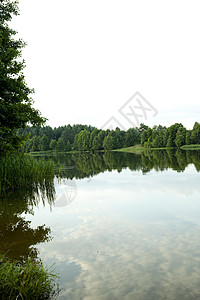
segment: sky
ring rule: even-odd
[[[161,0],[100,0],[72,0],[19,0],[20,16],[14,17],[10,26],[18,31],[18,36],[27,42],[27,46],[23,51],[23,57],[26,62],[25,76],[28,86],[35,89],[34,100],[34,106],[41,111],[42,115],[48,119],[47,125],[54,127],[70,124],[85,124],[103,128],[120,127],[125,130],[143,123],[151,126],[160,124],[168,126],[177,122],[191,129],[195,121],[199,121],[200,105],[200,41],[199,37],[200,21],[199,14],[200,4],[199,0]]]

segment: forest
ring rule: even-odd
[[[160,125],[151,127],[141,123],[139,127],[130,128],[126,132],[117,128],[114,130],[104,130],[94,127],[86,125],[68,125],[53,128],[49,126],[29,126],[23,129],[18,129],[17,134],[19,137],[26,140],[23,144],[23,148],[24,152],[46,151],[50,150],[63,151],[88,151],[111,150],[134,146],[139,144],[145,148],[179,148],[185,145],[196,145],[200,144],[200,123],[196,122],[191,130],[186,129],[181,123],[176,123],[168,127]]]

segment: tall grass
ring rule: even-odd
[[[35,189],[39,187],[42,189],[46,185],[52,182],[54,175],[54,164],[52,160],[46,161],[42,158],[39,160],[24,154],[10,154],[0,158],[0,194],[7,190],[11,190],[19,188],[24,188]]]
[[[4,300],[23,299],[32,299],[37,300],[44,299],[42,300],[51,299],[55,299],[59,293],[59,289],[57,281],[57,276],[55,275],[53,270],[48,270],[43,267],[42,263],[37,262],[30,258],[27,262],[22,263],[15,261],[12,262],[8,260],[2,255],[0,255],[0,299]]]

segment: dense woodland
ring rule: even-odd
[[[26,135],[27,139],[23,145],[24,152],[45,151],[49,150],[64,151],[69,151],[73,150],[82,151],[87,151],[110,150],[133,146],[139,144],[140,144],[146,148],[159,148],[168,147],[166,148],[174,147],[179,148],[184,145],[200,144],[200,123],[196,122],[195,123],[192,130],[188,130],[180,123],[176,123],[170,127],[160,126],[154,126],[151,128],[146,125],[142,124],[138,127],[124,131],[117,128],[114,130],[106,130],[98,129],[94,127],[86,125],[68,125],[55,128],[48,126],[27,127],[27,128],[18,130],[16,134],[21,137]]]

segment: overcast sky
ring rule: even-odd
[[[151,126],[155,124],[170,125],[176,122],[181,122],[188,128],[192,128],[194,121],[200,121],[200,41],[199,37],[200,25],[200,1],[170,0],[140,0],[136,1],[120,0],[81,0],[19,0],[21,15],[13,19],[12,26],[28,44],[23,53],[26,64],[25,76],[29,86],[34,88],[36,92],[34,96],[35,105],[49,120],[47,124],[53,126],[69,124],[87,124],[101,128],[111,117],[126,129],[140,122]],[[128,110],[132,123],[118,110],[124,105]],[[138,91],[146,100],[133,98],[132,102],[125,104]],[[148,110],[142,111],[139,107],[141,102]]]

